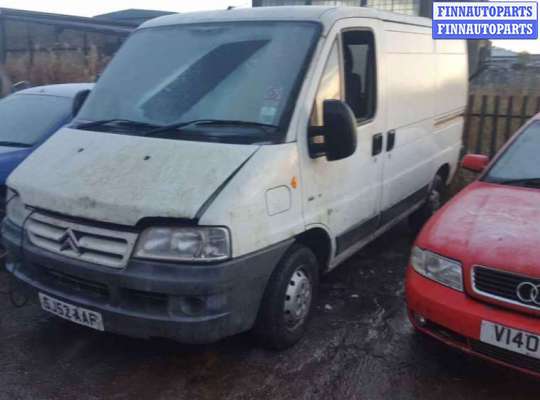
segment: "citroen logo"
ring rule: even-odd
[[[78,240],[75,234],[72,229],[68,228],[64,233],[60,239],[61,244],[60,251],[71,250],[77,254],[78,256],[82,253],[79,246]]]
[[[516,292],[517,296],[522,302],[527,303],[533,303],[540,306],[540,285],[536,285],[530,282],[523,282],[518,285]]]

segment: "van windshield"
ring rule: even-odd
[[[307,62],[318,32],[318,25],[307,22],[237,22],[182,25],[143,29],[133,34],[107,68],[78,116],[78,122],[102,121],[107,122],[124,121],[120,124],[110,124],[98,130],[126,134],[142,134],[142,127],[162,127],[194,121],[212,121],[212,124],[187,124],[180,129],[160,130],[160,137],[193,140],[214,140],[222,134],[224,141],[235,136],[254,136],[259,141],[278,141],[282,139],[284,129],[288,124]],[[91,123],[93,131],[98,125]]]

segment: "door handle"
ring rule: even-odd
[[[388,152],[392,151],[395,146],[395,142],[396,134],[395,130],[391,130],[387,132],[387,138],[386,151]]]
[[[379,133],[373,136],[372,145],[372,156],[376,156],[382,152],[383,148],[383,133]]]

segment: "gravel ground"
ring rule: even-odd
[[[270,352],[258,348],[246,333],[209,346],[187,346],[160,340],[145,341],[92,331],[44,314],[35,303],[16,310],[5,296],[0,294],[0,399],[218,399],[415,399],[460,400],[539,399],[540,382],[462,354],[414,333],[406,318],[403,281],[412,236],[405,226],[399,226],[355,256],[332,273],[323,278],[320,301],[306,338],[294,348],[280,353]],[[0,271],[0,293],[7,288],[8,275]]]

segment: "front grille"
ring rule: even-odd
[[[25,227],[31,242],[36,246],[49,251],[69,257],[96,264],[116,268],[123,268],[127,264],[137,237],[136,233],[123,231],[119,231],[81,224],[39,213],[33,213],[29,219]]]
[[[7,187],[4,185],[0,185],[0,219],[4,218],[6,214],[6,210],[7,202],[10,199],[7,199]]]
[[[493,269],[475,266],[473,270],[472,278],[473,287],[476,293],[505,302],[522,306],[536,310],[540,310],[540,306],[531,302],[529,303],[524,302],[517,296],[517,289],[520,284],[524,282],[529,282],[535,285],[540,285],[540,279],[535,279]]]
[[[426,324],[421,327],[431,332],[440,338],[449,340],[459,344],[466,345],[467,341],[466,337],[441,325],[427,319]]]
[[[109,290],[107,286],[101,283],[77,277],[57,271],[43,267],[40,267],[43,273],[43,281],[50,287],[54,289],[61,289],[64,293],[67,289],[71,293],[104,299],[108,299],[109,295]]]
[[[504,349],[474,340],[470,340],[471,348],[476,352],[486,356],[500,361],[517,367],[536,372],[540,372],[540,360],[532,357],[527,356]]]
[[[165,294],[131,289],[121,289],[120,294],[122,301],[122,305],[128,309],[138,312],[145,312],[158,313],[163,315],[167,315],[169,296]]]
[[[82,301],[103,306],[112,306],[124,310],[137,313],[145,313],[164,316],[168,316],[169,295],[161,293],[125,288],[115,282],[104,283],[96,279],[79,277],[65,272],[49,268],[40,264],[28,263],[18,269],[18,273],[23,275],[29,280],[36,283],[41,288],[46,291],[50,291],[53,298],[56,294],[65,297],[65,301]]]

